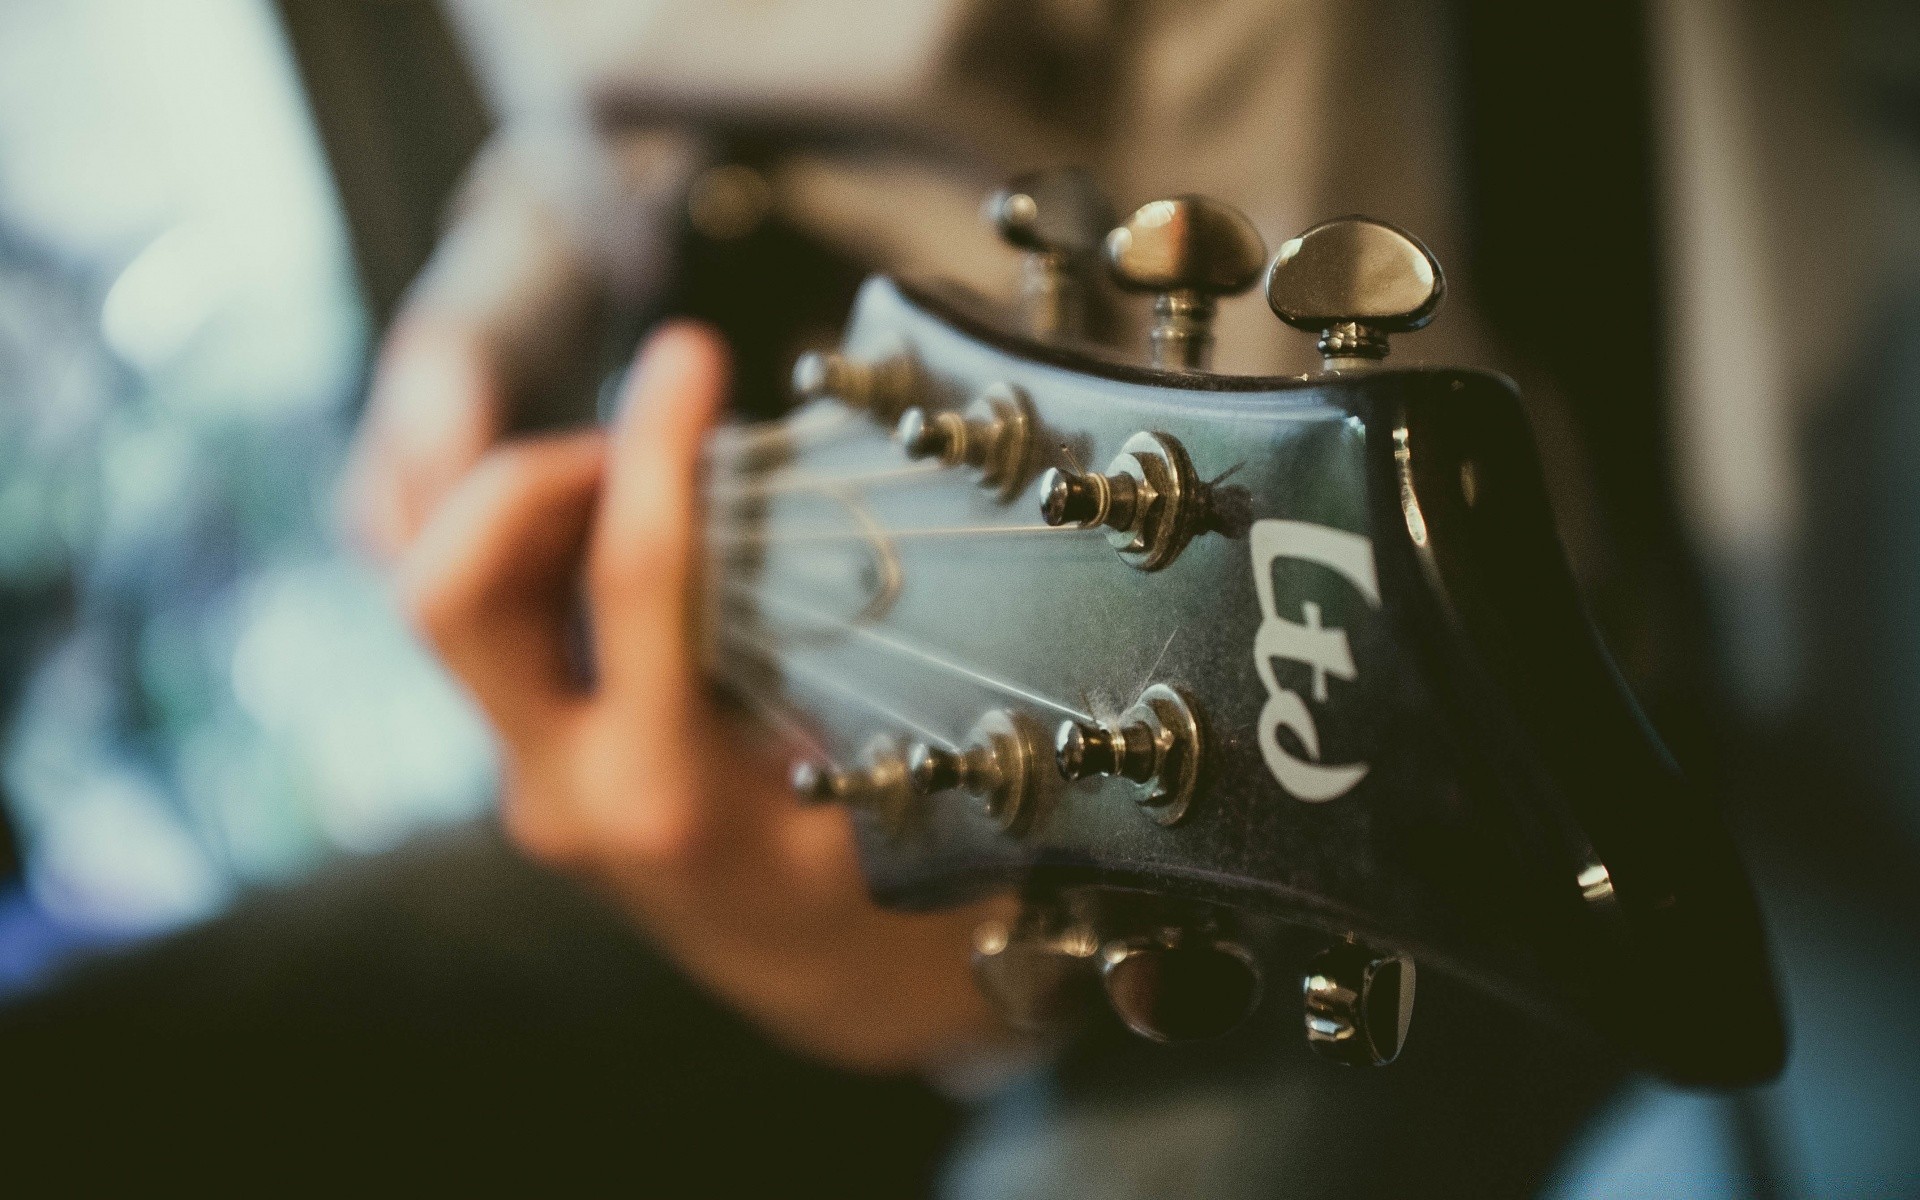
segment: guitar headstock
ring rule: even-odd
[[[1143,206],[1105,238],[1106,259],[1125,287],[1157,291],[1151,366],[1072,339],[1084,224],[1100,207],[1059,188],[1023,207],[997,196],[992,215],[1017,210],[1030,287],[1022,321],[966,295],[875,278],[863,288],[840,349],[796,367],[803,406],[783,422],[726,431],[711,448],[707,655],[721,683],[816,750],[794,777],[804,799],[851,806],[872,892],[889,906],[934,908],[1017,887],[1027,902],[1017,923],[982,930],[976,954],[983,984],[1021,1021],[1045,1021],[1065,994],[1097,985],[1136,1031],[1167,1040],[1223,1032],[1260,1002],[1287,1002],[1274,980],[1297,970],[1309,1040],[1343,1062],[1390,1061],[1407,1034],[1416,964],[1457,973],[1513,1001],[1576,1015],[1672,1078],[1727,1084],[1770,1076],[1784,1053],[1761,932],[1738,865],[1710,804],[1689,790],[1616,677],[1586,619],[1554,533],[1532,444],[1511,383],[1485,371],[1384,367],[1388,336],[1430,320],[1444,291],[1438,263],[1408,234],[1358,217],[1323,224],[1284,245],[1265,274],[1267,300],[1282,320],[1318,336],[1326,370],[1295,379],[1224,376],[1203,371],[1214,299],[1252,286],[1265,253],[1244,217],[1193,196]],[[1031,203],[1069,210],[1043,227]]]

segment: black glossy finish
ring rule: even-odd
[[[1684,1082],[1739,1085],[1776,1074],[1785,1051],[1762,932],[1739,865],[1711,802],[1687,786],[1623,687],[1586,619],[1551,524],[1537,462],[1516,395],[1505,379],[1471,370],[1392,370],[1300,380],[1175,374],[1115,364],[1065,347],[1032,347],[953,305],[876,280],[865,290],[847,339],[850,352],[907,343],[937,394],[921,401],[956,408],[985,384],[1010,381],[1033,399],[1042,447],[1060,464],[1104,462],[1131,434],[1148,429],[1177,437],[1212,488],[1212,531],[1159,573],[1121,564],[1099,531],[893,542],[906,584],[876,632],[973,672],[942,670],[855,633],[797,641],[788,693],[847,756],[900,712],[957,740],[984,708],[1007,700],[980,679],[1015,683],[1025,694],[1112,717],[1149,681],[1187,688],[1209,714],[1208,742],[1192,811],[1172,829],[1142,813],[1127,780],[1048,781],[1020,835],[1008,836],[963,796],[931,796],[902,831],[859,817],[863,863],[878,897],[906,908],[944,905],[1014,883],[1035,890],[1092,882],[1232,905],[1336,938],[1352,937],[1473,981],[1513,1003],[1566,1014],[1608,1034],[1655,1071]],[[1035,488],[1003,503],[959,484],[870,494],[865,503],[888,529],[1030,524]],[[834,560],[853,589],[869,557],[859,544],[835,560],[810,541],[756,559],[759,586],[813,588]],[[1254,653],[1276,623],[1344,633],[1351,664]],[[867,442],[808,452],[808,468],[834,472],[899,462],[899,448],[873,432]],[[770,531],[847,518],[821,500],[778,499],[764,515]],[[1305,529],[1333,549],[1276,555],[1276,531]],[[1276,691],[1291,693],[1309,716],[1277,722]],[[837,693],[808,683],[826,671],[858,686]],[[1031,715],[1056,724],[1061,714],[1034,703]]]

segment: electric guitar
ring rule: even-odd
[[[1441,267],[1412,235],[1360,217],[1326,222],[1267,254],[1251,224],[1227,206],[1191,195],[1145,205],[1108,233],[1102,204],[1078,175],[1055,173],[1018,180],[988,204],[1000,231],[1028,256],[1018,317],[962,292],[874,277],[861,290],[841,347],[796,364],[797,409],[782,421],[727,429],[709,447],[704,655],[723,685],[814,750],[794,771],[803,799],[851,807],[872,894],[895,908],[944,907],[1015,887],[1026,901],[1019,920],[980,930],[977,975],[1015,1023],[1044,1028],[1096,993],[1136,1032],[1165,1041],[1219,1035],[1261,1004],[1299,1004],[1308,1041],[1343,1063],[1388,1063],[1409,1035],[1417,965],[1478,983],[1505,1001],[1574,1017],[1609,1036],[1650,1069],[1681,1082],[1733,1085],[1771,1077],[1785,1051],[1762,931],[1740,867],[1711,803],[1687,785],[1621,682],[1584,613],[1552,525],[1538,462],[1513,384],[1487,371],[1385,366],[1389,337],[1430,321],[1445,293]],[[1305,378],[1256,378],[1205,371],[1214,301],[1261,282],[1277,316],[1317,338],[1325,369]],[[1155,295],[1151,366],[1129,362],[1083,337],[1099,261],[1121,287]]]

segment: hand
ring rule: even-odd
[[[410,548],[434,512],[500,436],[505,412],[504,382],[479,328],[456,318],[413,309],[401,315],[381,350],[367,403],[339,495],[348,533],[379,561],[394,562]]]
[[[725,351],[710,331],[684,324],[656,334],[639,360],[616,429],[507,444],[487,455],[432,521],[404,569],[403,590],[418,626],[487,713],[498,734],[504,779],[504,818],[512,837],[531,853],[602,883],[692,975],[784,1042],[840,1065],[880,1071],[932,1066],[997,1029],[967,970],[971,930],[986,915],[981,909],[909,916],[880,910],[865,895],[845,812],[800,806],[784,786],[786,760],[765,733],[722,710],[709,695],[691,649],[689,618],[699,525],[696,484],[699,448],[728,388]],[[595,685],[585,689],[569,668],[568,621],[583,579],[595,646]]]

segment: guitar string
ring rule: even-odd
[[[716,431],[709,440],[709,451],[734,452],[772,446],[780,447],[819,442],[829,436],[857,429],[855,412],[836,405],[830,408],[804,409],[786,418],[759,425],[728,424]]]
[[[917,659],[931,666],[968,679],[990,690],[1052,710],[1075,720],[1089,723],[1095,719],[1090,714],[1018,684],[998,678],[932,651],[898,639],[883,632],[775,593],[758,591],[740,580],[727,582],[727,590],[790,611],[839,631],[857,636],[900,654]]]
[[[783,654],[737,627],[720,630],[721,639],[754,652],[789,675],[823,690],[836,692],[882,717],[948,750],[959,750],[954,742],[914,717],[869,695],[848,681],[801,660]]]
[[[1144,693],[1152,683],[1153,679],[1179,632],[1177,627],[1169,635],[1161,650],[1155,659],[1140,687],[1136,690],[1136,694]]]
[[[770,593],[759,593],[739,581],[729,581],[728,588],[799,612],[811,620],[866,639],[992,690],[1084,721],[1091,715],[1014,683],[1003,680],[859,624]],[[813,529],[763,530],[745,534],[708,532],[708,547],[822,541],[874,541],[877,534],[885,543],[897,538],[938,538],[1092,532],[1080,527],[981,525],[884,530]],[[783,464],[760,471],[735,469],[733,476],[759,482],[710,488],[708,498],[725,501],[816,488],[830,498],[833,485],[846,488],[945,475],[945,464],[933,462],[860,473],[805,475]],[[921,721],[868,695],[844,679],[792,658],[737,628],[726,628],[720,638],[747,649],[820,689],[837,692],[875,713],[951,750],[956,745]],[[735,689],[760,710],[764,719],[818,746],[791,715],[774,710],[746,681],[734,678]],[[732,434],[734,444],[764,445],[800,431],[772,428]],[[851,415],[842,413],[816,423],[810,435],[844,430]]]
[[[1051,526],[1040,525],[993,525],[903,528],[883,529],[885,540],[1003,536],[1026,536],[1050,534],[1086,534],[1104,531],[1076,525]],[[708,546],[777,545],[799,542],[872,540],[872,534],[857,530],[822,528],[781,529],[773,528],[754,533],[710,532],[707,541]]]
[[[855,487],[868,487],[890,483],[909,482],[937,475],[947,470],[947,465],[936,460],[862,472],[810,474],[792,469],[772,470],[755,482],[743,485],[722,485],[711,487],[707,494],[709,500],[723,502],[758,498],[779,494]]]

